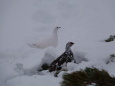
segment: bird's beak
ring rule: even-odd
[[[73,44],[75,44],[74,42]]]
[[[71,42],[72,45],[76,43]]]

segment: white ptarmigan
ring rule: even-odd
[[[64,63],[66,64],[67,67],[67,63],[72,61],[72,60],[76,63],[75,59],[74,58],[73,51],[72,53],[71,46],[75,43],[71,42],[68,42],[66,45],[66,49],[64,53],[51,63],[49,68],[49,72],[61,70]]]
[[[35,48],[43,49],[51,46],[56,47],[57,47],[58,43],[58,36],[57,32],[59,28],[62,28],[60,27],[56,27],[53,31],[52,35],[48,38],[47,39],[42,41],[38,43],[30,44],[28,44],[30,47]]]

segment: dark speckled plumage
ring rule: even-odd
[[[55,60],[50,64],[49,72],[56,71],[57,70],[61,70],[62,68],[62,66],[65,62],[67,65],[67,63],[72,61],[73,59],[74,61],[75,62],[73,53],[71,49],[71,46],[75,43],[71,42],[68,42],[66,45],[66,49],[64,53]]]

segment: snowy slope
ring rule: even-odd
[[[109,58],[110,54],[114,54],[115,52],[115,41],[109,42],[107,43],[103,41],[111,35],[115,35],[115,9],[114,11],[115,5],[115,1],[113,0],[57,0],[0,0],[0,13],[1,11],[0,18],[0,54],[0,86],[33,86],[31,85],[38,86],[58,86],[62,79],[61,77],[64,72],[60,73],[58,78],[53,77],[53,74],[48,73],[48,71],[43,71],[42,75],[37,73],[36,69],[42,64],[40,63],[49,62],[52,58],[52,60],[56,58],[64,52],[65,48],[65,44],[69,41],[73,41],[76,45],[72,46],[73,53],[74,51],[75,58],[78,64],[70,63],[68,65],[68,72],[77,71],[75,70],[83,69],[88,66],[89,67],[93,66],[98,68],[107,70],[110,74],[115,76],[115,71],[114,69],[115,63],[113,62],[109,64],[105,64],[105,59]],[[50,47],[42,50],[41,49],[37,49],[31,48],[26,44],[29,43],[35,43],[43,39],[48,36],[52,33],[52,31],[56,26],[60,26],[61,27],[58,33],[58,39],[59,39],[57,48]],[[88,61],[85,60],[87,59]]]

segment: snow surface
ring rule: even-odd
[[[74,53],[77,64],[72,63],[68,63],[67,67],[68,69],[67,73],[70,73],[77,70],[83,69],[86,67],[91,67],[93,66],[98,68],[108,70],[109,74],[115,76],[115,63],[113,62],[112,62],[108,64],[105,63],[106,59],[110,57],[110,54],[114,54],[115,52],[115,41],[109,42],[107,43],[103,41],[111,35],[115,35],[115,9],[114,11],[115,5],[115,0],[60,0],[0,0],[0,56],[0,86],[55,86],[59,86],[61,81],[62,81],[62,75],[66,72],[61,72],[57,78],[53,77],[53,73],[49,73],[47,70],[40,73],[37,72],[37,70],[41,64],[46,62],[49,63],[60,55],[65,51],[65,46],[67,42],[71,41],[75,43],[72,47],[72,49]],[[55,26],[60,26],[61,28],[58,32],[58,46],[57,48],[49,47],[43,50],[31,48],[26,44],[32,42],[36,42],[43,39],[51,34],[52,30],[51,28],[57,27]]]

